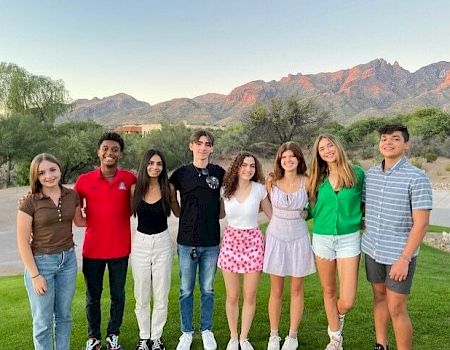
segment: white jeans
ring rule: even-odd
[[[167,320],[168,306],[168,297],[171,281],[171,274],[173,255],[172,242],[168,229],[158,234],[148,235],[136,231],[132,239],[131,260],[132,272],[134,280],[134,294],[136,302],[135,311],[140,332],[140,339],[150,339],[154,340],[160,338],[163,332],[163,328]],[[153,311],[150,319],[150,302],[151,296],[153,299]]]

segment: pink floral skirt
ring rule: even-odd
[[[261,272],[263,268],[264,254],[264,241],[262,233],[259,228],[249,229],[239,229],[228,226],[225,229],[221,245],[218,261],[218,267],[231,272],[238,273]]]

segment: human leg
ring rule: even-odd
[[[47,290],[43,295],[39,295],[34,291],[31,277],[27,271],[25,271],[24,278],[25,285],[30,303],[33,322],[33,336],[34,348],[37,350],[47,350],[53,348],[53,326],[54,304],[54,295],[55,285],[54,278],[57,267],[57,261],[53,254],[47,254],[45,255],[35,256],[35,261],[40,275],[46,280],[47,286]]]
[[[248,334],[253,320],[256,308],[256,298],[258,285],[260,277],[260,272],[253,272],[244,274],[243,281],[243,301],[241,322],[241,326],[240,339],[243,340],[248,338]]]
[[[55,275],[55,299],[54,304],[55,312],[54,316],[55,328],[55,350],[66,350],[70,349],[70,339],[72,328],[72,317],[71,310],[73,297],[75,293],[77,270],[77,262],[74,247],[64,252],[60,253],[60,261],[59,268]]]
[[[298,332],[297,331],[302,318],[304,306],[303,280],[302,277],[290,277],[290,293],[291,297],[290,302],[290,331]]]
[[[238,327],[239,307],[240,285],[240,278],[239,274],[231,272],[226,270],[222,270],[226,291],[226,312],[230,333],[230,337],[233,338],[238,339]]]
[[[125,303],[125,287],[128,264],[128,256],[123,258],[111,259],[107,262],[108,266],[111,302],[110,313],[110,319],[107,328],[107,334],[119,335],[120,331],[120,327],[122,323]]]
[[[413,330],[411,321],[408,313],[407,306],[408,294],[402,294],[386,289],[387,302],[389,313],[391,318],[398,350],[412,350],[412,340]]]
[[[274,330],[278,331],[281,312],[282,300],[283,293],[284,287],[284,277],[274,275],[270,275],[270,294],[269,299],[268,308],[270,327],[271,331]]]
[[[191,333],[194,331],[193,324],[193,291],[194,289],[198,262],[197,258],[190,257],[193,247],[178,244],[177,250],[179,261],[180,291],[179,304],[180,302],[180,313],[181,331],[184,333]]]
[[[103,278],[106,265],[106,260],[83,258],[83,266],[82,268],[84,276],[86,288],[86,314],[88,326],[88,337],[90,338],[101,339],[101,316],[100,303],[103,286]]]
[[[171,276],[173,256],[172,247],[172,241],[168,231],[165,231],[155,236],[151,269],[153,285],[152,289],[153,301],[153,305],[151,325],[151,339],[155,341],[161,338],[167,318],[168,310],[168,299],[171,282]]]
[[[214,280],[217,267],[217,263],[219,252],[219,246],[214,246],[210,247],[199,247],[197,248],[199,264],[199,279],[201,298],[201,318],[200,327],[201,331],[210,330],[212,329],[213,322],[214,300]]]
[[[152,280],[151,277],[151,253],[150,236],[137,232],[136,232],[133,237],[130,259],[134,283],[135,311],[137,321],[139,329],[139,335],[140,339],[150,339],[150,296]]]

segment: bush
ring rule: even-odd
[[[438,157],[433,151],[429,151],[425,153],[425,158],[427,163],[432,163],[437,160]]]
[[[412,159],[411,162],[411,164],[415,166],[420,169],[423,169],[423,164],[420,160],[416,159]]]

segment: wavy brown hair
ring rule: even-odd
[[[29,181],[31,193],[40,193],[42,189],[42,185],[39,180],[39,165],[44,161],[48,161],[57,165],[61,172],[62,172],[61,164],[56,157],[48,153],[42,153],[35,156],[32,161],[30,165],[29,176]],[[60,181],[61,183],[61,178]]]
[[[255,172],[253,176],[250,180],[255,182],[264,183],[264,177],[261,164],[255,155],[246,151],[244,151],[237,154],[232,161],[225,174],[223,182],[224,192],[223,196],[228,199],[234,194],[237,189],[239,177],[239,170],[242,165],[245,158],[250,157],[254,159],[255,163]]]
[[[277,152],[276,157],[274,168],[274,173],[270,174],[273,180],[276,181],[284,177],[285,171],[281,166],[281,162],[282,156],[284,152],[289,150],[293,152],[294,156],[297,158],[298,162],[297,170],[297,174],[302,175],[306,175],[307,168],[305,160],[300,146],[297,142],[291,141],[282,144],[279,148]]]
[[[322,134],[317,137],[314,143],[312,151],[312,157],[310,170],[308,195],[310,204],[313,206],[317,198],[317,194],[318,188],[328,175],[329,174],[329,170],[327,162],[323,160],[319,154],[319,144],[321,140],[326,139],[333,143],[337,151],[336,160],[338,179],[337,187],[349,188],[354,186],[357,182],[357,178],[353,168],[350,163],[341,143],[336,137],[330,134]]]

